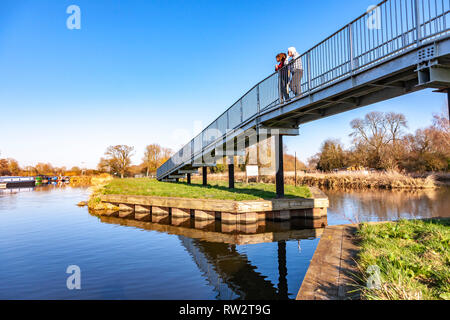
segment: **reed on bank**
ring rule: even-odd
[[[110,182],[113,178],[110,174],[104,173],[102,174],[94,175],[78,176],[74,176],[70,177],[70,183],[73,185],[82,185],[89,186],[87,185],[93,186],[104,185]]]
[[[417,177],[392,171],[386,172],[348,172],[326,173],[309,173],[299,172],[295,178],[295,172],[285,172],[285,183],[289,185],[305,185],[309,186],[330,189],[432,189],[437,187],[434,176],[430,175],[423,177]],[[265,183],[275,183],[275,175],[270,176],[261,176],[257,181]],[[214,180],[227,180],[227,174],[210,174],[207,179]],[[236,180],[246,180],[245,173],[236,173]]]

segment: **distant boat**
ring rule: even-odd
[[[0,188],[5,188],[26,187],[31,187],[35,186],[36,182],[35,178],[33,177],[17,177],[7,176],[4,176],[0,177]]]

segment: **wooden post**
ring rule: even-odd
[[[202,174],[203,182],[203,186],[207,186],[207,167],[205,166],[203,167],[202,168]]]
[[[283,157],[283,137],[281,134],[277,134],[276,136],[275,134],[275,151],[276,173],[276,190],[277,198],[283,198],[284,196],[284,178]]]
[[[234,157],[229,157],[228,171],[229,185],[229,189],[234,189],[235,185],[235,181],[234,166]]]
[[[187,184],[189,184],[190,186],[191,182],[191,175],[189,172],[187,175]]]

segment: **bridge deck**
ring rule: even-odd
[[[309,50],[298,58],[303,66],[303,73],[298,84],[295,77],[284,78],[288,75],[296,72],[297,61],[293,62],[283,70],[271,75],[256,85],[157,170],[158,180],[166,179],[171,175],[200,166],[214,165],[217,159],[226,155],[235,155],[269,135],[298,134],[294,131],[279,131],[297,129],[302,124],[426,88],[444,89],[450,87],[450,0],[386,0],[341,29]],[[282,91],[284,80],[289,81],[289,100]],[[301,87],[301,92],[294,93],[296,87]]]

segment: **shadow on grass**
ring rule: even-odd
[[[277,198],[276,192],[267,190],[263,190],[255,188],[235,188],[231,189],[226,186],[210,184],[209,183],[206,187],[201,184],[187,184],[187,182],[178,182],[177,184],[191,187],[195,186],[201,188],[212,189],[221,191],[237,193],[238,194],[245,194],[253,196],[267,200],[272,200]],[[301,198],[301,197],[293,195],[285,194],[285,198]]]
[[[434,224],[443,226],[448,227],[450,227],[450,218],[448,217],[435,217],[431,218],[423,219],[424,222],[428,222]]]

